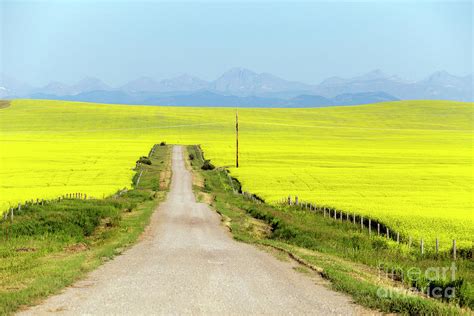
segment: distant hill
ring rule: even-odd
[[[257,73],[244,68],[232,68],[213,81],[206,81],[191,75],[185,74],[172,78],[159,81],[149,77],[140,77],[115,88],[109,86],[97,78],[87,77],[72,85],[68,85],[60,82],[52,82],[40,88],[34,88],[13,78],[0,74],[0,98],[38,98],[126,104],[153,104],[189,106],[194,105],[262,107],[311,107],[360,104],[394,100],[425,99],[473,101],[473,86],[472,75],[458,77],[443,71],[437,71],[421,81],[413,82],[376,70],[351,78],[331,77],[316,85],[312,85],[283,79],[268,73]]]
[[[221,107],[272,107],[276,108],[287,107],[301,108],[302,107],[319,107],[339,105],[350,105],[399,100],[396,98],[383,92],[377,93],[367,93],[339,95],[334,98],[326,98],[321,96],[311,95],[301,95],[289,99],[285,99],[251,96],[244,96],[226,95],[206,90],[202,90],[191,93],[174,95],[167,95],[148,93],[128,93],[121,91],[93,91],[81,93],[76,95],[62,96],[57,96],[49,94],[33,94],[30,98],[39,99],[54,99],[74,101],[125,104],[159,105],[180,106],[198,106]]]
[[[332,98],[333,104],[338,105],[336,104],[345,105],[350,105],[365,104],[383,102],[400,100],[387,93],[383,92],[363,92],[361,93],[348,93],[342,94]]]
[[[288,106],[295,107],[318,107],[334,105],[334,101],[330,99],[322,96],[316,95],[300,95],[293,98],[292,98],[286,102]]]

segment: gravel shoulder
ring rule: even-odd
[[[295,262],[278,260],[275,256],[249,245],[235,241],[221,224],[220,216],[205,204],[196,202],[192,189],[192,176],[185,167],[182,147],[176,145],[173,149],[171,189],[166,200],[157,208],[141,241],[118,257],[95,270],[84,280],[76,283],[59,294],[49,298],[39,305],[20,312],[19,315],[72,314],[108,315],[113,314],[310,314],[326,315],[331,314],[345,315],[366,313],[346,296],[332,291],[323,285],[317,276],[309,276],[295,270]]]

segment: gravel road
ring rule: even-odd
[[[48,298],[41,304],[19,313],[21,315],[68,314],[109,315],[126,314],[130,315],[151,314],[308,314],[324,315],[333,314],[344,315],[366,313],[346,296],[332,291],[317,282],[323,281],[294,270],[295,263],[278,260],[272,255],[247,244],[235,241],[221,224],[219,215],[204,204],[196,202],[192,190],[192,178],[184,163],[182,147],[176,145],[173,149],[172,164],[173,173],[171,187],[166,201],[162,203],[154,213],[150,224],[141,241],[118,257],[95,270],[84,280],[76,283],[59,294]]]

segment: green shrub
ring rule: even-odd
[[[128,199],[132,199],[137,202],[140,202],[148,200],[150,193],[146,192],[147,191],[134,190],[130,190],[123,195],[123,197]]]
[[[205,160],[201,168],[203,170],[214,170],[215,168],[215,166],[209,161],[211,160]]]
[[[107,218],[111,218],[116,223],[118,223],[120,214],[123,207],[123,203],[112,201],[71,201],[46,205],[42,206],[38,205],[31,206],[24,210],[25,213],[19,219],[8,225],[11,237],[51,235],[66,236],[81,239],[92,234],[96,228],[100,225],[102,219]]]
[[[386,241],[385,241],[381,239],[374,239],[372,242],[372,248],[376,250],[388,249],[388,245],[387,245]]]
[[[278,224],[278,228],[273,232],[272,237],[273,238],[285,240],[290,240],[296,238],[297,236],[302,237],[306,237],[303,235],[299,236],[297,231],[295,230],[291,227],[286,225],[282,225],[280,221]]]
[[[135,185],[136,185],[139,177],[139,173],[135,173],[132,179],[132,184]]]
[[[360,250],[361,246],[362,243],[363,245],[363,239],[361,237],[357,236],[351,236],[349,240],[350,247],[355,250]]]
[[[138,163],[147,164],[145,165],[150,165],[152,164],[151,160],[147,157],[146,156],[142,156],[142,158],[141,156],[137,162]]]

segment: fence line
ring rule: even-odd
[[[236,194],[239,192],[235,189],[235,188],[232,177],[231,177],[229,172],[226,168],[225,171],[225,172],[229,181],[231,187],[235,195]]]
[[[141,171],[137,180],[135,187],[138,188],[139,183],[144,170],[141,170]]]
[[[42,205],[40,206],[46,205],[52,202],[60,202],[64,200],[69,200],[73,199],[82,200],[92,199],[93,197],[89,196],[85,193],[73,192],[75,193],[67,193],[56,198],[48,200],[36,198],[36,199],[27,200],[23,203],[19,202],[17,207],[11,207],[5,212],[4,212],[2,217],[3,221],[7,221],[9,218],[12,223],[15,216],[25,210],[28,206],[37,205]]]
[[[410,235],[407,241],[402,240],[399,232],[392,230],[386,225],[377,221],[370,218],[366,218],[362,215],[357,215],[354,213],[345,212],[328,206],[319,206],[309,202],[303,201],[296,196],[295,196],[293,201],[290,196],[283,198],[278,201],[281,205],[286,206],[295,207],[304,210],[308,210],[316,213],[320,213],[323,217],[327,217],[341,223],[345,221],[351,223],[355,226],[356,224],[360,225],[360,231],[362,232],[367,229],[369,236],[372,236],[372,227],[376,224],[378,237],[382,237],[395,242],[400,245],[402,243],[406,244],[409,248],[412,248],[412,238]],[[453,260],[456,260],[457,256],[456,239],[452,239],[451,255]],[[420,246],[419,250],[421,255],[425,255],[425,242],[422,237],[420,240]],[[436,237],[435,246],[435,254],[439,256],[439,239]],[[384,231],[380,230],[384,227]]]
[[[72,193],[67,193],[55,198],[48,200],[40,199],[38,198],[25,201],[23,204],[20,202],[17,207],[10,207],[7,211],[2,214],[0,212],[0,224],[9,220],[13,222],[16,215],[29,206],[36,205],[43,205],[48,204],[52,202],[60,202],[63,200],[77,199],[80,200],[88,200],[88,195],[85,193],[76,192]],[[119,191],[111,197],[115,198],[122,195],[128,191],[127,188]],[[156,144],[151,148],[148,157],[150,157],[154,154],[156,149],[160,145]],[[137,188],[144,170],[141,171],[137,180],[136,186]],[[138,161],[135,168],[139,168],[141,165]],[[5,230],[8,237],[8,225]],[[198,145],[199,152],[202,156],[202,153]],[[93,199],[95,197],[89,196],[89,199]],[[105,196],[102,197],[105,198]]]
[[[67,193],[60,196],[56,198],[49,200],[40,199],[38,198],[25,201],[23,204],[20,202],[17,207],[10,207],[0,218],[0,223],[7,221],[9,218],[11,222],[13,222],[15,215],[19,213],[25,208],[32,205],[44,205],[53,202],[60,202],[65,199],[72,199],[87,200],[88,196],[86,193],[75,192],[73,193]],[[149,158],[153,155],[158,145],[156,143],[152,148],[149,153]],[[120,196],[129,190],[124,189],[113,195],[115,197]],[[138,186],[140,180],[144,170],[141,170],[140,174],[137,181],[136,186]],[[140,163],[137,163],[136,168],[140,167]],[[89,199],[93,199],[94,197],[89,196]]]

